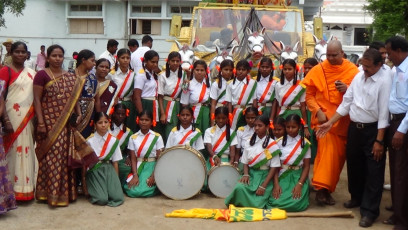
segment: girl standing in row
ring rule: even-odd
[[[234,68],[234,64],[232,60],[231,60],[226,59],[221,62],[220,66],[220,70],[218,74],[217,78],[214,84],[212,84],[210,93],[211,103],[210,115],[211,117],[211,124],[209,125],[213,126],[215,117],[214,115],[215,109],[221,106],[225,106],[227,104],[226,97],[226,91],[227,85],[231,83],[231,79],[234,77],[233,72]]]
[[[114,98],[111,102],[108,108],[108,113],[115,104],[119,103],[123,103],[129,110],[129,117],[136,117],[136,110],[135,106],[132,102],[132,97],[134,93],[134,83],[136,74],[129,68],[130,60],[130,51],[127,49],[120,49],[117,53],[117,59],[115,67],[115,72],[113,75],[109,74],[108,76],[109,80],[111,80],[117,85],[117,89]],[[130,128],[132,131],[136,131],[137,127],[134,119],[128,119],[126,126]]]
[[[155,71],[158,67],[159,55],[156,51],[152,50],[148,50],[144,55],[143,62],[143,67],[136,76],[134,89],[133,100],[135,106],[138,114],[141,114],[143,110],[151,111],[153,116],[153,127],[155,127],[159,119],[157,95],[158,93],[158,77]],[[158,127],[155,128],[158,129]]]
[[[195,62],[194,61],[191,79],[189,83],[188,90],[184,91],[181,96],[181,104],[184,106],[190,105],[194,112],[194,118],[196,122],[196,127],[200,130],[206,130],[209,126],[210,110],[209,106],[210,84],[207,71],[207,66],[206,62],[202,60],[199,60]]]
[[[274,120],[276,116],[281,116],[285,118],[290,114],[297,114],[305,120],[307,120],[306,112],[305,93],[305,87],[298,78],[298,74],[299,68],[296,63],[293,59],[286,59],[282,64],[283,67],[281,77],[279,83],[275,85],[276,99],[273,105],[271,115],[271,120]],[[307,138],[310,134],[305,126],[305,135]]]
[[[263,57],[260,62],[259,65],[257,79],[256,95],[256,99],[254,99],[253,106],[258,108],[262,113],[269,117],[271,112],[272,103],[275,98],[275,86],[280,79],[273,77],[274,73],[274,68],[272,60],[268,57]]]
[[[166,71],[159,75],[158,88],[158,98],[160,113],[160,124],[165,125],[164,136],[165,141],[169,135],[171,130],[176,126],[178,122],[177,113],[180,109],[180,102],[181,88],[182,84],[186,78],[186,72],[182,70],[181,65],[181,56],[178,52],[172,51],[168,56],[166,63]]]
[[[232,113],[232,121],[231,126],[234,131],[239,127],[245,125],[244,117],[243,119],[242,115],[242,111],[252,103],[256,97],[256,88],[257,84],[255,80],[251,79],[249,75],[251,68],[247,60],[242,60],[237,63],[236,68],[236,78],[234,78],[233,82],[227,86],[226,96],[226,100],[228,104],[229,113]]]

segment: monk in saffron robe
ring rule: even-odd
[[[327,60],[312,68],[305,78],[303,82],[306,86],[306,102],[308,107],[312,113],[312,128],[316,130],[320,124],[324,123],[333,116],[336,112],[337,107],[341,104],[343,96],[354,77],[359,71],[354,64],[343,58],[343,52],[341,43],[336,40],[329,42],[327,49]],[[334,192],[342,169],[345,162],[345,155],[346,141],[348,126],[350,121],[348,115],[339,120],[327,134],[326,136],[318,139],[318,145],[316,158],[314,164],[314,174],[312,184],[317,190],[316,197],[316,201],[320,204],[334,205],[335,202],[330,193]]]

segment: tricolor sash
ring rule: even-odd
[[[207,85],[204,83],[202,83],[202,86],[198,102],[196,103],[198,104],[192,107],[194,113],[194,117],[195,119],[199,118],[202,112],[201,107],[202,107],[202,103],[205,103],[204,99],[207,91]],[[208,98],[207,99],[208,101]]]
[[[129,72],[127,76],[125,78],[122,84],[119,89],[117,89],[108,108],[108,113],[112,110],[111,109],[115,104],[116,98],[121,99],[125,98],[127,96],[132,92],[133,92],[134,86],[134,75],[132,70],[129,70]],[[112,115],[113,114],[108,114],[110,115]]]
[[[303,159],[310,147],[310,143],[305,139],[305,144],[302,150],[299,155],[295,158],[294,157],[301,145],[301,138],[297,143],[294,148],[289,155],[283,162],[282,165],[285,165],[298,166],[299,164]],[[279,172],[279,179],[281,179],[287,176],[292,169],[286,168],[287,169],[281,168]]]
[[[100,153],[99,153],[98,157],[100,160],[101,161],[96,164],[95,164],[91,171],[95,171],[96,170],[101,166],[103,162],[108,162],[114,153],[116,149],[119,145],[119,140],[115,138],[109,133],[107,139],[104,144]],[[107,156],[106,154],[107,152]]]
[[[236,136],[236,131],[233,131],[230,136],[229,141],[226,140],[226,131],[228,130],[224,130],[224,131],[218,139],[216,143],[214,145],[212,149],[215,154],[220,158],[229,147],[230,147],[231,143]],[[214,162],[213,162],[212,158],[210,158],[210,162],[211,166],[214,166]],[[214,129],[215,125],[214,127],[211,129]]]
[[[179,142],[178,144],[181,145],[186,145],[186,142],[188,142],[191,147],[195,141],[201,136],[202,136],[202,133],[198,131],[189,130],[183,137]]]
[[[256,169],[258,169],[262,166],[266,164],[269,160],[276,156],[280,154],[280,151],[278,147],[276,142],[273,139],[272,141],[262,152],[258,154],[248,163],[249,167]]]
[[[295,104],[305,92],[306,86],[299,82],[301,81],[299,79],[296,84],[296,85],[291,86],[284,96],[283,97],[281,102],[280,103],[280,107],[285,106],[285,107],[289,107]],[[281,115],[287,110],[284,110],[280,109],[279,115]]]
[[[181,91],[181,89],[179,92],[180,86],[181,88],[180,83],[183,78],[184,81],[185,75],[186,73],[184,72],[182,78],[178,78],[175,88],[173,92],[170,96],[173,100],[170,101],[168,101],[165,109],[166,118],[167,122],[171,122],[172,116],[174,112],[175,106],[176,101],[174,101],[175,97],[176,99]]]
[[[150,155],[152,151],[152,150],[156,143],[160,135],[156,133],[154,137],[149,146],[145,152],[143,158],[148,158]],[[145,144],[148,139],[149,139],[150,131],[145,137],[142,142],[142,143],[139,148],[137,153],[137,157],[140,158],[141,153],[145,148]],[[145,161],[141,162],[137,162],[137,171],[138,175],[140,175],[146,163]]]
[[[248,105],[251,101],[255,92],[256,92],[256,88],[257,82],[248,78],[247,79],[247,84],[244,85],[241,92],[239,99],[237,103],[240,107],[234,109],[232,113],[233,117],[233,121],[231,125],[231,128],[235,131],[237,123],[240,118],[241,118],[244,107]]]
[[[126,148],[128,143],[129,138],[133,135],[133,133],[128,127],[126,131],[127,132],[123,132],[122,128],[117,135],[116,137],[119,141],[119,143],[121,150]]]

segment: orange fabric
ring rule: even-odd
[[[325,137],[318,139],[317,153],[314,164],[314,173],[312,181],[312,185],[318,190],[324,188],[328,189],[330,192],[334,192],[337,184],[339,180],[340,174],[344,165],[346,157],[345,153],[346,147],[346,141],[347,137],[342,137],[330,132],[328,132]]]
[[[341,103],[343,98],[343,93],[338,92],[335,86],[334,82],[339,80],[348,85],[350,85],[355,75],[359,72],[356,66],[344,58],[342,65],[331,65],[327,60],[313,68],[307,75],[303,82],[306,87],[306,101],[308,108],[312,113],[311,122],[313,129],[317,128],[318,122],[316,114],[319,109],[323,111],[329,120],[336,112],[336,110]],[[318,139],[317,155],[314,164],[314,175],[312,183],[317,189],[327,188],[332,193],[335,189],[342,169],[345,161],[345,152],[347,131],[350,120],[347,115],[335,123],[331,129],[324,138]]]

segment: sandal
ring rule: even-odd
[[[331,205],[335,205],[335,203],[336,203],[334,199],[326,189],[326,195],[325,193],[326,197],[326,201],[325,204],[329,205],[333,206]]]
[[[317,204],[322,206],[326,204],[327,200],[326,201],[326,197],[323,190],[321,190],[323,189],[319,190],[316,192],[316,196],[315,199],[317,203]]]
[[[389,217],[386,221],[385,219],[382,223],[388,225],[395,225],[396,223],[393,216]]]

